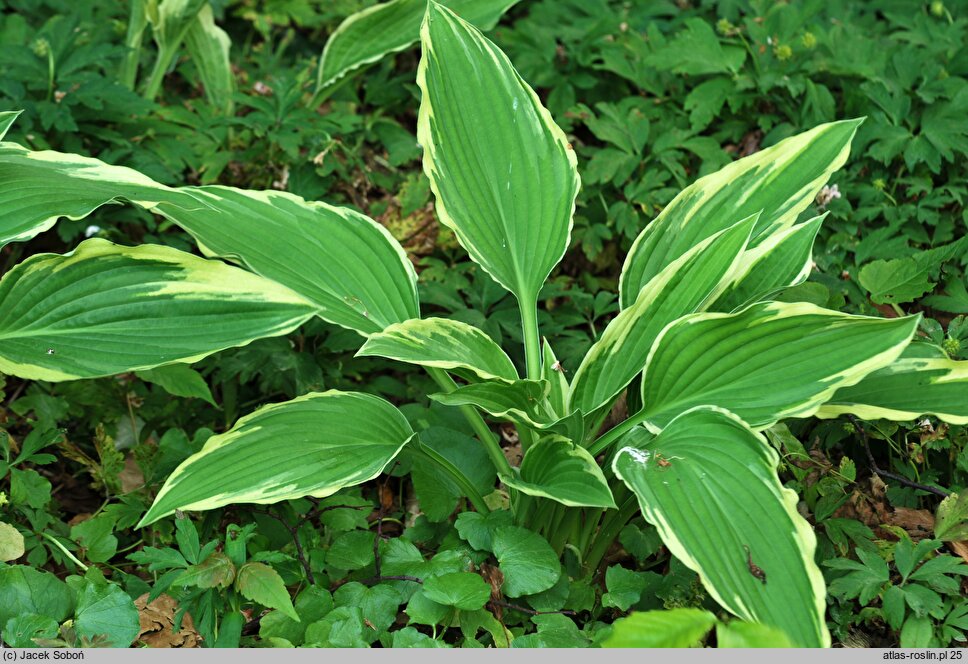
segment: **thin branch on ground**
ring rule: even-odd
[[[904,486],[927,492],[940,497],[945,498],[952,494],[951,493],[939,488],[915,482],[901,475],[888,471],[879,468],[872,454],[869,443],[869,439],[867,431],[858,419],[852,415],[847,415],[847,417],[860,435],[861,439],[871,471],[881,477],[891,479],[896,481]]]
[[[489,603],[495,605],[525,613],[533,616],[538,615],[558,615],[575,616],[576,612],[572,610],[544,611],[539,611],[526,607],[509,603],[503,600],[492,599]]]

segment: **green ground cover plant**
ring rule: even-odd
[[[0,83],[9,110],[0,114],[0,228],[7,270],[0,281],[0,370],[6,375],[0,515],[0,624],[7,645],[506,647],[940,645],[962,642],[968,629],[965,476],[968,375],[963,356],[964,222],[959,188],[965,21],[940,4],[889,3],[836,18],[819,5],[524,2],[218,3],[135,0],[127,10],[24,2],[0,24],[0,39],[19,47]],[[845,46],[842,23],[864,27],[866,37]],[[907,60],[883,56],[883,43],[903,43]]]

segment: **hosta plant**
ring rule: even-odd
[[[51,227],[59,217],[82,218],[106,203],[132,203],[168,219],[192,234],[205,258],[162,246],[123,247],[92,238],[65,255],[35,254],[0,279],[0,371],[28,379],[59,381],[178,366],[258,338],[288,333],[315,316],[361,334],[361,354],[423,366],[441,388],[429,398],[462,412],[482,447],[507,494],[515,523],[543,534],[558,555],[569,549],[592,576],[621,528],[640,511],[677,558],[697,573],[711,596],[733,615],[781,630],[795,646],[828,646],[823,578],[814,561],[815,536],[776,474],[778,456],[766,434],[783,419],[809,416],[911,419],[926,412],[951,422],[968,423],[968,363],[950,361],[940,348],[912,341],[918,318],[863,318],[792,301],[788,289],[808,277],[813,241],[824,218],[800,219],[818,192],[847,158],[858,120],[822,125],[749,156],[691,184],[640,234],[625,262],[620,283],[621,310],[583,358],[559,357],[539,333],[537,309],[542,286],[568,248],[579,179],[574,149],[542,103],[500,50],[452,11],[431,1],[421,27],[419,138],[440,221],[452,229],[472,259],[519,303],[527,363],[519,368],[485,332],[461,321],[420,317],[414,269],[400,247],[382,227],[361,213],[277,192],[255,192],[217,186],[171,188],[94,159],[0,143],[0,237],[4,243],[26,240]],[[322,497],[378,476],[400,453],[409,455],[415,468],[456,487],[479,513],[491,511],[478,475],[455,460],[454,447],[419,434],[395,406],[369,393],[326,391],[263,407],[240,420],[173,471],[141,523],[146,525],[180,510],[206,510],[234,503],[268,503],[306,496]],[[498,421],[514,423],[525,454],[519,468],[508,464],[491,425]],[[562,573],[555,570],[521,588],[506,579],[504,592],[511,597],[548,590]],[[630,416],[605,432],[605,417],[624,394]],[[0,131],[16,119],[12,112],[0,117]]]

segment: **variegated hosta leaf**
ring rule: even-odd
[[[230,53],[231,41],[227,33],[215,24],[211,6],[206,3],[192,22],[185,36],[186,49],[198,72],[207,98],[210,102],[224,113],[230,113],[233,106],[232,96],[235,91],[235,81],[231,66]]]
[[[418,139],[424,147],[424,168],[435,194],[440,221],[452,229],[472,258],[524,304],[533,305],[541,286],[568,246],[575,200],[579,185],[574,151],[532,90],[513,68],[507,57],[475,28],[438,3],[430,2],[421,32],[423,54],[416,78],[422,94],[418,123]]]
[[[10,127],[21,113],[22,111],[16,110],[18,111],[0,111],[0,141],[2,141]]]
[[[175,192],[134,170],[122,167],[110,166],[99,160],[51,151],[34,152],[14,143],[2,142],[0,148],[0,246],[15,241],[25,241],[54,226],[59,218],[81,219],[102,205],[127,199],[149,209],[159,198]]]
[[[431,394],[430,398],[440,403],[453,406],[472,405],[496,417],[539,431],[552,431],[574,442],[580,442],[583,435],[583,417],[579,411],[564,417],[559,416],[551,406],[547,398],[551,389],[549,383],[543,380],[517,380],[511,381],[489,380],[483,382],[465,385],[447,393]]]
[[[200,11],[208,4],[208,0],[161,0],[145,3],[147,16],[152,25],[155,40],[160,50],[169,50],[177,48],[181,43],[185,34]]]
[[[840,388],[854,385],[870,373],[893,362],[907,345],[917,326],[918,316],[888,319],[848,315],[802,303],[794,304],[768,302],[755,304],[736,314],[705,313],[689,315],[668,326],[660,335],[649,358],[642,381],[643,411],[635,418],[654,428],[662,428],[682,411],[701,405],[713,405],[728,409],[756,429],[766,428],[786,417],[809,417]]]
[[[389,54],[406,49],[420,38],[420,28],[427,6],[426,0],[393,0],[363,10],[350,16],[332,33],[323,50],[317,77],[317,90],[328,87],[349,73],[367,64],[376,62]],[[508,9],[519,0],[447,0],[443,3],[465,20],[484,30],[490,30]]]
[[[532,445],[526,452],[519,471],[514,477],[502,475],[501,480],[508,486],[529,495],[544,497],[569,506],[616,508],[615,502],[603,473],[592,455],[581,446],[557,438],[546,438]]]
[[[831,174],[843,165],[848,155],[850,143],[861,120],[849,120],[821,125],[726,166],[717,172],[701,178],[681,192],[638,237],[626,259],[620,283],[620,298],[623,308],[634,302],[639,290],[664,268],[701,240],[751,214],[762,211],[750,246],[755,246],[771,234],[791,226],[801,212],[807,208]]]
[[[17,265],[0,280],[0,371],[24,378],[55,381],[111,375],[127,371],[146,369],[175,362],[192,362],[225,348],[241,346],[259,338],[286,334],[313,316],[314,307],[293,292],[273,282],[217,261],[207,260],[164,246],[122,247],[100,239],[90,239],[68,254],[38,254]]]
[[[776,476],[778,456],[762,436],[753,432],[733,413],[704,405],[677,416],[652,440],[638,428],[623,439],[625,445],[614,458],[613,470],[636,495],[645,519],[655,525],[664,543],[677,558],[699,574],[703,584],[717,602],[736,616],[780,628],[800,647],[828,647],[831,641],[825,625],[825,581],[814,560],[816,538],[808,522],[798,514],[796,493],[783,487]]]
[[[401,247],[384,228],[366,216],[348,209],[305,200],[289,193],[248,191],[219,186],[183,188],[190,196],[159,204],[156,210],[192,234],[206,253],[237,260],[255,272],[291,288],[318,306],[320,318],[367,335],[419,315],[415,272]]]
[[[869,375],[856,385],[840,389],[817,413],[818,418],[831,418],[850,413],[866,420],[883,419],[906,421],[928,414],[933,415],[948,423],[962,425],[968,424],[968,361],[953,361],[939,348],[927,343],[912,343],[895,362]]]
[[[485,382],[463,385],[450,392],[429,395],[436,401],[452,406],[473,405],[495,416],[521,422],[536,428],[555,420],[556,416],[551,410],[546,398],[550,388],[549,384],[542,380],[515,380],[510,382],[490,380]]]
[[[392,325],[381,332],[370,335],[356,355],[383,357],[413,364],[449,370],[469,380],[497,378],[512,381],[518,378],[517,371],[507,354],[489,337],[476,327],[456,320],[438,318],[414,319]]]
[[[642,288],[634,304],[624,309],[608,325],[600,337],[587,353],[573,379],[570,406],[585,413],[591,413],[609,402],[626,387],[643,368],[655,340],[666,325],[684,315],[703,310],[706,304],[715,298],[743,254],[758,215],[754,214],[701,242],[673,262]]]
[[[54,225],[58,217],[82,218],[104,203],[126,200],[163,215],[185,228],[209,254],[238,260],[256,272],[294,290],[318,307],[320,317],[365,335],[418,315],[415,273],[402,248],[383,227],[362,214],[280,192],[256,192],[216,186],[173,189],[161,185],[131,169],[107,165],[102,161],[57,152],[31,152],[13,143],[0,143],[0,243],[14,239],[26,240]]]
[[[209,439],[201,450],[184,461],[170,476],[138,527],[152,523],[177,510],[206,510],[234,503],[270,503],[307,496],[326,497],[345,487],[362,483],[379,475],[413,436],[411,426],[399,411],[383,399],[362,393],[330,391],[308,394],[287,402],[268,405],[239,420],[232,429]]]
[[[756,247],[745,252],[727,288],[708,309],[726,312],[734,311],[754,302],[764,300],[781,290],[802,283],[809,275],[812,265],[812,249],[816,236],[825,217],[826,213],[788,229],[775,233]]]

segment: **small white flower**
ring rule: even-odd
[[[87,239],[101,232],[101,227],[94,225],[90,225],[85,228],[84,235]]]
[[[824,208],[833,200],[841,198],[841,193],[837,184],[830,186],[824,186],[817,196],[815,200],[819,207]]]

